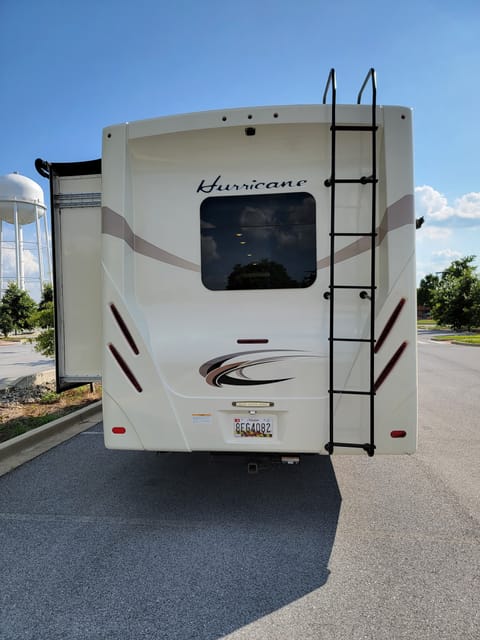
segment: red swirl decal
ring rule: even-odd
[[[286,360],[292,358],[316,357],[299,351],[286,349],[284,350],[260,350],[248,351],[226,354],[218,357],[205,363],[200,367],[199,371],[209,385],[216,387],[222,387],[223,385],[240,386],[247,386],[271,384],[293,379],[290,377],[260,380],[249,378],[245,372],[248,368],[264,364],[269,364]],[[281,352],[288,352],[296,355],[281,355],[257,358],[252,360],[243,358],[247,355],[263,353],[279,353]],[[228,361],[239,357],[243,359],[230,362]]]

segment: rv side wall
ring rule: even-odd
[[[57,382],[59,389],[100,379],[102,343],[101,318],[102,299],[101,294],[102,271],[101,266],[101,175],[90,175],[58,176],[53,172],[51,179],[52,207],[54,247],[57,359]]]

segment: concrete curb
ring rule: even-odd
[[[480,344],[476,343],[468,343],[456,340],[455,339],[449,340],[442,339],[440,340],[434,336],[429,339],[434,342],[441,342],[453,344],[462,346],[473,347],[480,347]]]
[[[101,422],[102,418],[101,408],[102,402],[98,401],[84,408],[52,421],[42,426],[20,435],[0,444],[0,476],[8,472],[63,442]]]
[[[55,369],[47,369],[30,375],[11,378],[5,378],[0,381],[0,391],[4,391],[15,388],[27,388],[55,381],[56,372]]]

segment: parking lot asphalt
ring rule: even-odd
[[[33,344],[27,343],[0,341],[0,389],[16,384],[21,378],[52,370],[54,370],[55,362],[53,358],[46,357],[35,351]]]

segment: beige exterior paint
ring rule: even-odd
[[[100,212],[96,209],[70,217],[68,211],[62,222],[63,303],[66,307],[64,341],[66,371],[99,373],[99,353],[103,378],[105,442],[111,448],[186,451],[324,452],[328,436],[328,304],[323,296],[329,285],[329,257],[330,193],[324,183],[330,172],[330,107],[323,105],[295,107],[268,107],[190,114],[109,127],[104,130],[102,165],[102,239],[100,248]],[[377,338],[402,299],[399,317],[375,358],[375,375],[379,381],[400,346],[405,343],[397,363],[378,389],[375,408],[377,453],[408,453],[416,450],[416,419],[415,230],[413,208],[412,129],[410,109],[379,106],[377,146],[379,183],[377,193]],[[317,276],[314,284],[304,289],[212,291],[202,285],[199,210],[203,200],[226,192],[205,193],[205,185],[236,185],[228,195],[296,190],[313,195],[317,208]],[[356,184],[337,189],[338,230],[360,233],[369,227],[369,198],[364,186]],[[342,395],[334,401],[339,441],[362,442],[368,440],[368,413],[364,398]],[[365,241],[340,238],[335,255],[337,282],[369,282],[369,252]],[[353,177],[368,174],[371,165],[370,138],[361,132],[347,133],[336,149],[338,176]],[[336,386],[358,389],[365,388],[369,349],[360,343],[346,343],[336,351]],[[362,338],[368,335],[368,304],[354,292],[337,292],[337,334]],[[274,438],[236,438],[232,430],[235,418],[249,415],[249,410],[232,407],[236,401],[269,402],[269,409],[262,412],[276,422]],[[337,123],[368,124],[371,114],[369,106],[337,106]],[[224,383],[226,376],[274,381],[256,386],[234,386]],[[238,340],[246,338],[268,339],[264,353],[255,354],[255,347],[239,347]],[[81,311],[69,292],[85,286]],[[405,428],[408,437],[392,440],[390,431]],[[82,238],[90,233],[90,241],[77,246],[72,237]],[[79,276],[86,261],[90,269],[87,279]],[[245,135],[245,127],[255,127],[255,136]],[[97,291],[100,269],[104,288]],[[344,449],[336,452],[356,453],[360,450]],[[79,247],[89,248],[82,258]]]

